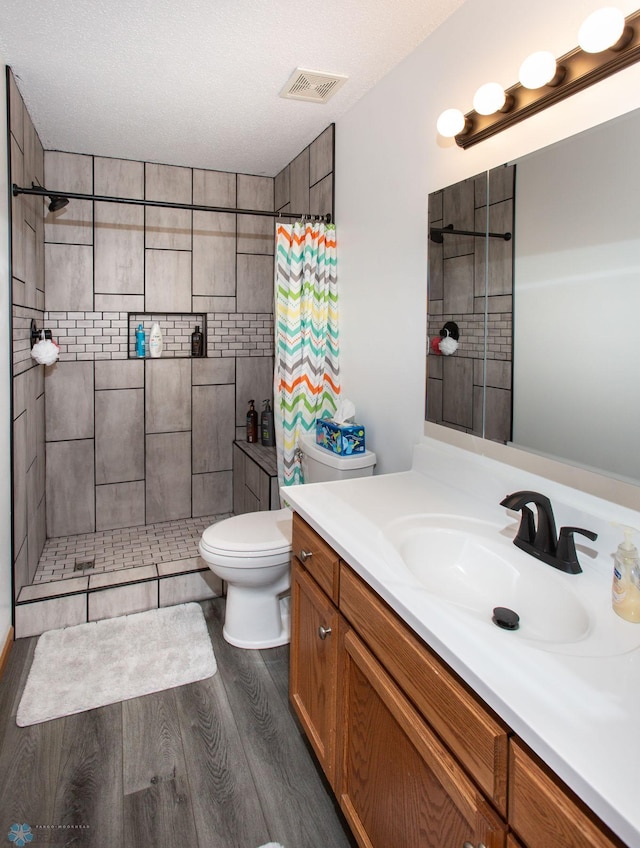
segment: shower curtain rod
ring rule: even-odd
[[[321,221],[327,224],[333,223],[331,214],[321,215],[313,215],[273,212],[261,210],[255,210],[181,203],[165,201],[159,201],[131,198],[124,198],[51,190],[32,184],[31,188],[20,187],[14,183],[12,187],[12,193],[14,197],[23,194],[54,198],[88,200],[103,202],[189,210],[196,211],[241,214],[278,218],[290,218]]]
[[[443,235],[448,234],[463,235],[477,237],[483,237],[500,238],[506,241],[511,240],[512,236],[511,232],[502,233],[480,232],[454,229],[453,225],[448,225],[444,227],[430,227],[430,239],[436,243],[443,243]]]

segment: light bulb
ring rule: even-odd
[[[586,53],[599,53],[611,47],[619,40],[623,33],[626,19],[621,11],[613,7],[604,7],[593,13],[585,20],[580,28],[578,36],[579,45]]]
[[[481,86],[476,92],[473,99],[473,107],[478,114],[487,115],[493,114],[501,109],[505,103],[505,93],[503,87],[496,83],[488,83]]]
[[[523,87],[530,89],[538,89],[549,83],[555,77],[557,68],[556,60],[552,53],[545,51],[540,51],[532,54],[526,58],[520,67],[519,74],[519,80]]]
[[[454,108],[450,108],[441,113],[437,121],[437,132],[444,137],[449,138],[454,137],[464,129],[465,125],[465,118],[463,114],[460,110]]]

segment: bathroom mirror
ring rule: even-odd
[[[640,139],[640,111],[633,112],[507,164],[515,166],[513,257],[513,369],[511,434],[503,442],[640,485],[640,161],[637,150]],[[487,181],[487,231],[502,223],[492,221],[491,182],[500,169],[480,177]],[[495,240],[486,239],[487,269],[491,277],[491,253]],[[493,437],[486,427],[486,398],[480,436]]]

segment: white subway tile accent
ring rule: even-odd
[[[214,357],[222,355],[274,355],[274,320],[272,314],[241,313],[196,313],[173,315],[141,313],[71,312],[44,312],[44,325],[52,331],[53,337],[60,347],[60,360],[65,361],[93,359],[121,359],[135,355],[134,329],[141,321],[147,330],[156,319],[160,323],[163,334],[163,357],[190,356],[191,335],[196,324],[204,325],[206,316],[207,338],[207,356]],[[30,316],[26,310],[22,322],[14,325],[14,365],[21,362],[30,365],[28,333]]]

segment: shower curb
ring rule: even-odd
[[[198,557],[174,563],[161,563],[162,571],[170,573],[160,573],[157,564],[139,566],[120,571],[106,572],[90,576],[81,576],[23,587],[15,604],[15,638],[41,635],[45,631],[166,606],[217,597],[222,594],[222,583]],[[96,578],[104,580],[106,575],[114,575],[113,582],[100,586],[91,586],[90,582]],[[187,566],[171,572],[172,564]]]

